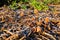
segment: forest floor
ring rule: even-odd
[[[0,7],[0,40],[60,40],[60,5],[49,5],[49,7],[50,9],[44,12],[45,11],[39,11],[36,9],[28,9],[24,10],[24,9],[13,10],[8,8],[9,7],[3,6],[5,7]]]

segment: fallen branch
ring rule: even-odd
[[[39,40],[43,40],[41,38],[37,38]]]

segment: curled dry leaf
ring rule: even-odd
[[[56,32],[56,33],[60,35],[60,32]]]
[[[40,25],[40,22],[38,21],[35,22],[37,23],[35,24]]]
[[[3,39],[5,40],[6,38],[4,35]]]
[[[24,16],[24,12],[22,11],[21,10],[20,16]]]
[[[46,17],[45,19],[45,23],[48,23],[49,21],[49,17]]]
[[[36,9],[34,9],[34,14],[37,15],[38,15],[38,10]]]
[[[45,24],[43,24],[46,29],[47,25]]]
[[[41,25],[42,24],[42,20],[38,20],[40,21],[36,21],[37,26],[38,25]]]
[[[37,27],[36,28],[36,32],[41,32],[41,28],[39,26]]]
[[[34,32],[41,32],[41,30],[40,26],[36,26],[38,27],[33,27],[32,30]]]
[[[5,21],[3,15],[2,17],[2,21],[0,22],[4,22]]]
[[[56,25],[60,26],[60,22]]]
[[[42,23],[42,20],[39,20],[41,26]]]
[[[34,17],[30,18],[32,19],[32,21],[36,19]]]
[[[33,32],[36,32],[36,28],[34,26],[32,29]]]
[[[4,27],[2,27],[1,30],[2,32],[4,29]]]
[[[53,22],[51,23],[57,24],[59,21],[55,19],[50,20]]]
[[[57,25],[60,26],[60,20],[57,20],[58,24],[57,22]]]
[[[48,30],[51,30],[50,26],[48,24]]]

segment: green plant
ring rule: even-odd
[[[30,5],[39,10],[41,10],[42,9],[40,5],[40,3],[35,0],[31,0]]]
[[[20,0],[23,2],[28,2],[30,0]]]
[[[16,1],[16,0],[12,2],[10,6],[11,9],[15,9],[18,8]]]
[[[53,1],[51,0],[44,0],[44,2],[43,0],[44,4],[49,4]]]
[[[26,9],[26,5],[22,4],[23,3],[28,2],[28,0],[16,0],[12,1],[12,2],[9,7],[14,10],[18,8],[19,7],[21,7],[17,4],[20,4],[22,9]]]
[[[21,7],[22,9],[26,9],[26,5],[22,5]]]
[[[0,2],[0,5],[9,4],[9,6],[10,8],[15,10],[16,9],[20,7],[22,8],[23,9],[27,9],[26,4],[27,3],[32,7],[41,11],[42,10],[48,10],[49,8],[48,9],[48,4],[60,4],[60,0],[2,0],[3,4]],[[20,6],[20,5],[21,5],[22,6]]]
[[[48,8],[48,7],[45,3],[41,1],[39,2],[35,0],[32,0],[30,4],[35,8],[41,11],[42,10],[47,10]]]
[[[59,4],[60,2],[60,0],[52,0],[53,4]]]

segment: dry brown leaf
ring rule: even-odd
[[[4,27],[2,27],[1,30],[2,32],[4,29]]]
[[[36,21],[36,24],[39,25],[40,25],[40,22]]]
[[[34,9],[34,14],[37,15],[38,15],[38,10],[36,9]]]
[[[38,20],[40,21],[36,21],[37,26],[38,25],[41,25],[42,24],[42,20]]]
[[[57,34],[60,34],[60,32],[57,32]]]
[[[45,23],[44,25],[45,29],[47,26]]]
[[[4,22],[5,21],[3,15],[2,18],[2,22]]]
[[[48,26],[48,30],[51,30],[50,26]]]
[[[56,23],[60,22],[56,19],[52,19],[51,21],[56,24]]]
[[[33,17],[30,19],[35,20],[35,18]]]
[[[49,17],[46,17],[45,19],[45,23],[48,23],[49,21]]]
[[[41,29],[39,25],[36,29],[36,32],[41,32]]]
[[[60,26],[60,22],[56,25]]]
[[[4,40],[7,38],[5,37],[3,37]]]
[[[42,20],[39,20],[40,26],[42,24]]]
[[[9,18],[10,23],[13,19],[9,17]]]
[[[24,16],[24,13],[23,10],[20,14],[20,16]]]
[[[32,29],[33,32],[36,32],[36,28],[34,26]]]

